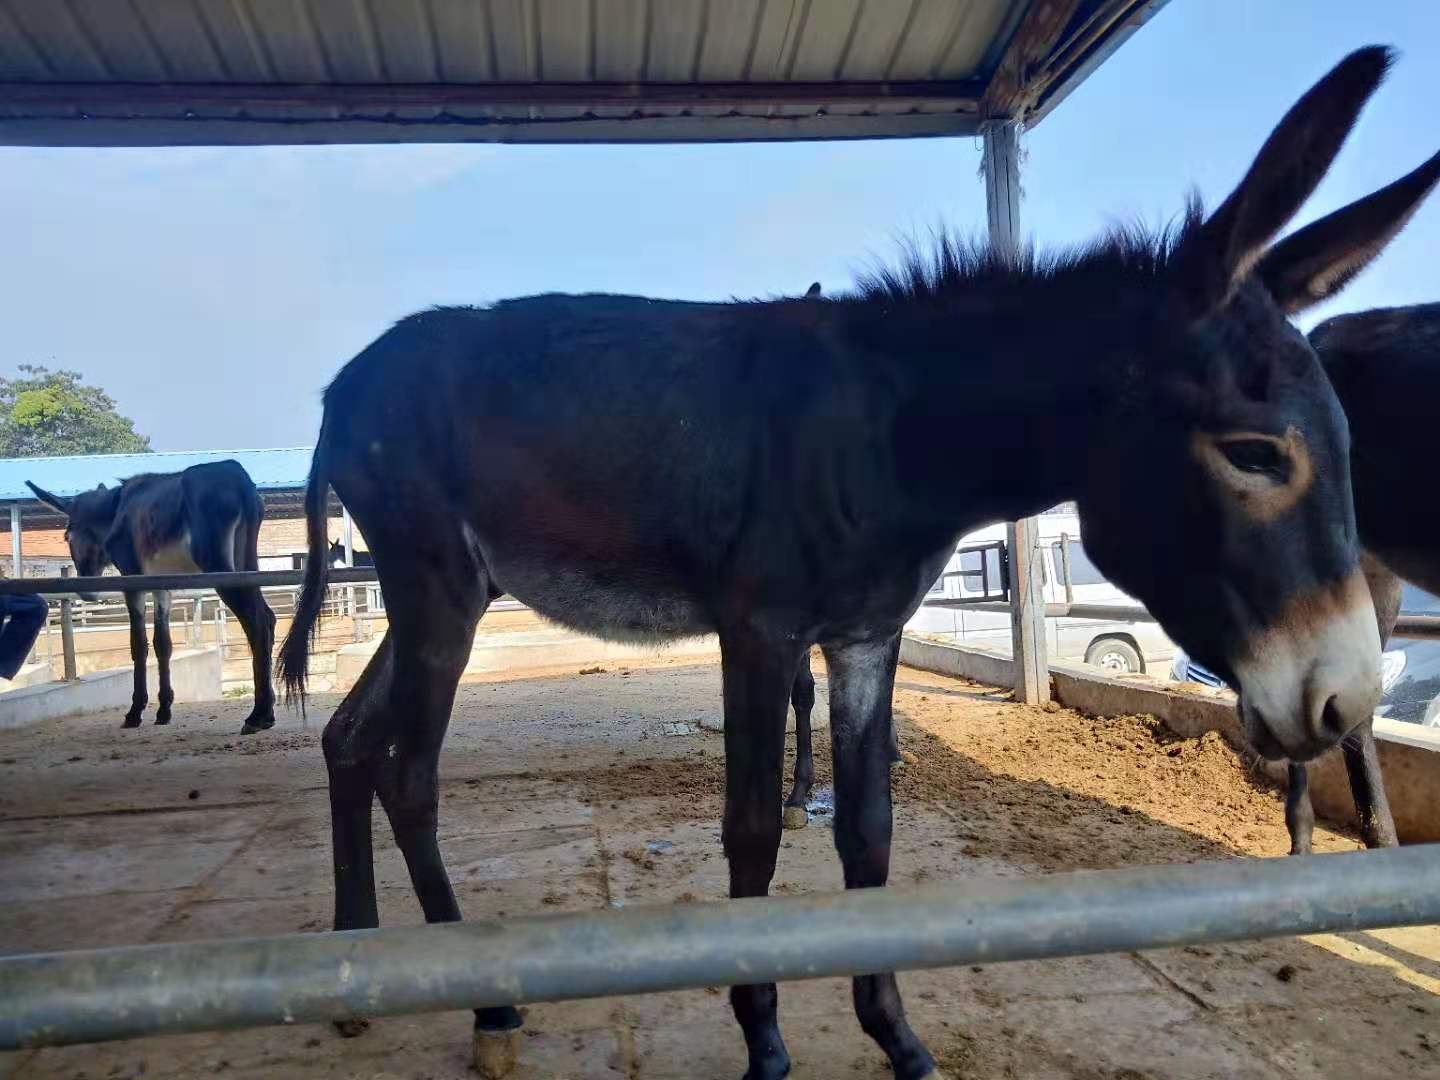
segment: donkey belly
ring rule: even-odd
[[[188,529],[173,540],[142,556],[141,560],[143,572],[149,574],[219,572],[235,570],[234,539],[238,522],[213,523],[215,531],[208,545],[210,555],[197,554],[197,545]],[[207,544],[202,542],[199,546],[201,552],[207,551]]]
[[[486,555],[486,564],[497,586],[551,621],[604,640],[656,644],[705,635],[714,631],[713,624],[700,602],[671,586],[645,583],[634,578],[557,564],[541,564],[520,556],[511,558],[491,552]]]
[[[198,573],[202,571],[193,557],[190,535],[187,531],[172,542],[145,555],[142,560],[143,573],[150,574]]]

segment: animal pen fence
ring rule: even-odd
[[[412,5],[313,6],[301,20],[283,5],[250,8],[248,18],[216,22],[200,2],[179,2],[164,20],[146,20],[134,4],[86,8],[92,27],[57,17],[50,0],[9,0],[0,65],[0,145],[141,146],[391,142],[644,142],[940,136],[982,137],[991,242],[1012,251],[1019,240],[1019,124],[1034,125],[1158,9],[1165,0],[1015,0],[1003,3],[637,4],[630,19],[555,14],[563,4],[515,5],[531,14],[477,22],[464,0],[432,0],[419,20]],[[210,1029],[1029,958],[1440,921],[1440,848],[1432,846],[1271,862],[1250,860],[1061,876],[968,888],[758,899],[557,917],[15,957],[0,960],[0,1049]],[[1042,701],[1048,694],[1039,575],[1033,563],[1032,521],[1010,526],[1012,622],[1020,699]],[[297,585],[301,575],[275,572],[2,582],[0,592],[57,593]],[[337,583],[374,581],[371,569],[333,572]]]

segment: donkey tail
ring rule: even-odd
[[[290,630],[279,652],[279,671],[287,703],[298,699],[303,710],[309,649],[324,602],[329,568],[327,518],[329,490],[326,443],[323,425],[313,458],[305,496],[305,513],[307,525],[307,556],[301,593],[297,602]]]

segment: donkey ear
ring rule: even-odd
[[[1394,183],[1299,230],[1274,246],[1262,259],[1256,271],[1280,307],[1289,316],[1338,293],[1388,245],[1440,181],[1440,152],[1421,166]]]
[[[31,490],[39,501],[68,518],[70,516],[73,499],[55,496],[40,488],[32,482],[27,480],[26,484]]]
[[[811,284],[805,294],[805,299],[815,299],[820,297],[822,292],[821,285],[818,281]]]
[[[1287,113],[1268,138],[1243,180],[1210,218],[1187,238],[1176,259],[1180,287],[1192,315],[1200,318],[1223,306],[1263,253],[1267,245],[1308,198],[1333,162],[1363,107],[1383,79],[1394,55],[1387,47],[1371,46],[1350,54],[1316,84]]]

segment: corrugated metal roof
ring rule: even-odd
[[[0,0],[0,142],[16,145],[139,145],[414,141],[697,141],[974,133],[985,116],[1010,116],[1037,106],[1042,95],[1063,92],[1165,0],[537,0]],[[1062,71],[1051,61],[1073,52]]]
[[[281,490],[304,489],[314,448],[294,448],[169,452],[0,459],[0,501],[34,502],[33,497],[25,482],[29,480],[55,495],[68,496],[93,489],[101,483],[111,487],[118,481],[138,474],[177,472],[196,464],[231,459],[240,462],[260,490]]]

